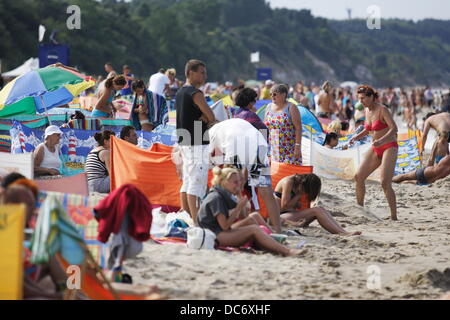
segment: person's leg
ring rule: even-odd
[[[396,183],[400,183],[404,181],[416,180],[416,171],[411,172],[406,174],[401,174],[396,176],[392,178],[392,182]]]
[[[292,219],[295,221],[305,220],[304,226],[306,226],[310,223],[316,219],[323,228],[329,232],[333,234],[348,235],[355,235],[362,234],[359,232],[349,233],[338,224],[331,215],[323,208],[315,207],[316,208],[303,209],[305,210],[287,213],[282,215],[282,219]]]
[[[254,225],[249,225],[251,226],[246,226],[236,229],[220,233],[216,236],[218,241],[221,246],[227,246],[238,247],[242,245],[250,240],[254,240],[261,248],[265,250],[276,254],[280,254],[285,256],[296,255],[300,254],[304,251],[298,250],[290,249],[282,245],[275,240],[270,236],[263,232],[258,226]]]
[[[278,204],[274,197],[272,188],[270,187],[258,187],[258,192],[261,196],[262,200],[263,200],[266,207],[266,209],[269,215],[270,224],[272,225],[275,231],[275,232],[280,233],[281,231],[280,213],[280,209]]]
[[[190,213],[189,204],[187,199],[187,195],[186,192],[180,192],[180,200],[181,206],[180,210],[183,211],[183,210],[189,213]]]
[[[187,194],[187,201],[189,209],[189,212],[193,220],[195,225],[197,226],[197,214],[199,210],[200,205],[199,204],[199,199],[197,196],[189,194]]]
[[[382,160],[380,180],[382,188],[385,194],[390,208],[391,216],[391,220],[397,220],[397,213],[396,196],[394,191],[392,187],[392,180],[394,175],[397,158],[398,148],[390,148],[384,151]]]
[[[271,229],[266,223],[261,215],[257,212],[253,212],[247,217],[246,218],[236,222],[231,226],[232,229],[236,229],[240,227],[251,225],[262,225],[266,227],[270,230]]]
[[[376,154],[371,148],[366,154],[364,159],[360,165],[357,172],[355,176],[355,183],[357,203],[361,206],[364,206],[365,188],[365,181],[369,175],[375,171],[379,167],[381,163],[381,158],[380,160]]]

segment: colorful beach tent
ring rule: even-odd
[[[4,117],[21,114],[33,114],[43,112],[47,110],[70,102],[83,91],[95,85],[95,80],[89,77],[84,76],[79,73],[63,67],[47,67],[28,72],[25,74],[16,78],[7,84],[0,92],[0,117]]]

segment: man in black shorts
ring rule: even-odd
[[[446,177],[450,175],[450,154],[442,159],[439,163],[433,166],[424,168],[418,169],[414,172],[399,175],[394,177],[392,181],[395,183],[400,183],[404,181],[417,181],[417,184],[421,185],[426,184],[432,183],[438,180]]]

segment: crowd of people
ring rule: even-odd
[[[329,120],[324,145],[328,148],[335,148],[342,131],[354,132],[350,145],[368,135],[372,135],[372,147],[365,156],[355,176],[356,203],[363,207],[366,190],[365,183],[371,173],[380,168],[380,183],[390,209],[390,219],[398,220],[396,197],[392,184],[414,179],[419,184],[427,184],[450,175],[450,93],[443,95],[429,88],[409,90],[389,88],[378,92],[367,84],[352,88],[335,88],[329,80],[320,87],[299,82],[292,86],[268,80],[258,87],[251,88],[240,82],[235,87],[231,81],[216,87],[213,92],[207,80],[206,64],[199,60],[189,60],[185,67],[185,83],[177,80],[175,69],[161,69],[150,77],[148,86],[133,74],[128,66],[124,65],[122,74],[118,74],[110,63],[105,64],[106,79],[99,82],[97,90],[98,100],[92,113],[93,118],[111,118],[116,111],[112,100],[118,95],[132,95],[131,125],[122,128],[119,138],[134,145],[138,143],[137,130],[151,131],[163,124],[168,112],[167,106],[157,103],[156,96],[175,101],[177,145],[174,149],[179,154],[182,185],[180,192],[181,210],[188,212],[197,226],[210,230],[215,234],[218,245],[239,247],[250,241],[263,250],[286,256],[304,254],[304,250],[290,249],[276,241],[270,234],[282,232],[282,226],[306,227],[316,220],[329,233],[347,236],[362,234],[345,230],[334,218],[332,213],[320,207],[305,208],[300,205],[300,200],[305,197],[310,202],[317,200],[321,192],[322,180],[315,174],[296,174],[284,177],[273,186],[270,170],[271,162],[302,166],[302,120],[299,110],[293,100],[312,111],[317,117]],[[439,134],[425,167],[410,173],[394,177],[398,149],[396,120],[399,116],[410,129],[421,129],[423,133],[422,153],[431,127]],[[94,135],[97,145],[87,156],[85,167],[89,192],[110,193],[111,155],[111,136],[115,136],[114,131],[104,130]],[[52,125],[46,128],[43,142],[33,151],[35,176],[60,175],[62,170],[59,146],[62,132],[59,127]],[[21,202],[27,204],[27,224],[32,220],[33,202],[37,199],[32,185],[19,181],[14,185],[8,178],[2,180],[2,203]],[[205,97],[213,93],[231,95],[235,107],[231,110],[232,118],[218,122]],[[268,224],[258,211],[259,206],[248,194],[258,194],[267,208]],[[255,105],[258,100],[269,100],[262,120],[256,113]],[[422,108],[433,110],[423,120],[423,127],[418,124],[418,111]],[[213,174],[212,187],[208,189],[208,172],[211,168]],[[71,121],[83,118],[78,112]],[[48,297],[59,297],[57,292]],[[34,288],[42,293],[46,289]]]

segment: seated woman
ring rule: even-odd
[[[93,149],[88,155],[86,159],[85,167],[86,175],[87,173],[88,187],[90,192],[106,193],[110,193],[110,178],[109,174],[110,170],[110,139],[111,135],[115,135],[114,131],[105,130],[102,132],[97,132],[94,137],[98,144],[98,147]]]
[[[166,101],[162,96],[153,93],[146,88],[144,82],[141,80],[137,80],[132,83],[132,89],[135,94],[131,113],[132,121],[132,125],[137,129],[135,130],[151,131],[158,126],[167,122],[168,120],[168,111]]]
[[[51,125],[46,128],[44,135],[44,143],[39,144],[36,148],[34,152],[34,176],[49,176],[60,175],[60,168],[62,164],[60,157],[60,147],[57,145],[59,144],[62,132],[57,126]]]
[[[214,177],[212,182],[213,186],[206,198],[203,200],[198,213],[198,223],[200,227],[208,229],[215,233],[218,244],[222,246],[231,246],[238,247],[253,239],[258,246],[267,251],[285,256],[301,255],[304,251],[287,248],[279,243],[266,233],[255,223],[255,219],[251,216],[243,219],[236,224],[236,221],[240,214],[242,209],[247,205],[248,199],[244,196],[237,204],[231,195],[238,193],[242,185],[239,170],[232,168],[223,168],[215,167],[213,170]]]
[[[319,207],[302,209],[298,207],[299,202],[303,194],[307,193],[309,201],[314,201],[320,193],[321,187],[321,180],[316,174],[304,174],[302,175],[297,174],[285,177],[279,181],[275,189],[274,195],[280,205],[281,211],[281,218],[285,223],[295,225],[302,227],[306,227],[316,219],[322,227],[331,233],[347,236],[348,235],[358,235],[362,232],[356,232],[350,233],[343,229],[334,219],[331,214],[324,209]]]

